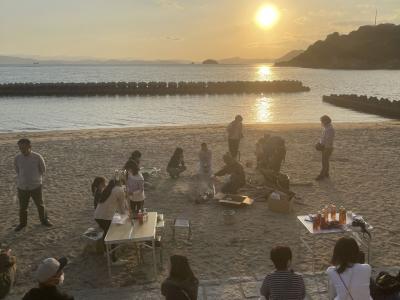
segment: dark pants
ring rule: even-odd
[[[40,222],[43,223],[47,221],[47,215],[45,209],[45,207],[42,196],[42,186],[39,187],[33,190],[24,190],[18,189],[18,196],[20,209],[19,212],[20,224],[23,225],[27,225],[27,219],[29,202],[30,198],[32,198],[38,210]]]
[[[144,201],[130,201],[130,204],[132,212],[137,214],[139,211],[140,209],[143,212]]]
[[[239,150],[240,139],[228,139],[228,141],[229,151],[232,157],[236,159],[238,154]]]
[[[104,242],[104,240],[107,234],[112,221],[110,220],[99,219],[95,219],[95,220],[99,226],[103,231],[103,238],[102,236],[103,244]],[[111,255],[112,260],[115,261],[116,261],[116,254],[114,250]],[[114,249],[115,247],[115,245],[111,245],[111,249]],[[105,244],[104,244],[104,248],[106,247]]]
[[[222,186],[221,191],[222,193],[227,194],[236,194],[239,189],[245,185],[245,184],[241,182],[229,181]]]
[[[167,168],[167,172],[168,172],[171,178],[178,178],[180,174],[186,170],[186,167],[184,166],[180,166],[178,167],[169,167]]]
[[[333,151],[333,148],[325,148],[322,152],[322,170],[321,168],[320,176],[327,177],[329,177],[329,167],[330,169],[329,162],[330,158]]]

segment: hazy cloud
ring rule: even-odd
[[[167,40],[178,41],[182,41],[185,40],[181,37],[175,36],[166,36],[163,38]]]
[[[156,0],[156,3],[162,6],[167,7],[172,7],[180,10],[184,9],[183,5],[182,5],[176,0]]]

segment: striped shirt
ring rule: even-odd
[[[305,287],[303,279],[301,275],[290,271],[276,271],[272,273],[267,275],[264,280],[262,286],[259,293],[267,299],[274,300],[303,300],[305,297]]]

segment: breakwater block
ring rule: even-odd
[[[361,112],[378,115],[388,118],[396,119],[400,119],[400,101],[392,101],[386,98],[369,97],[364,95],[357,95],[350,94],[340,95],[332,94],[328,96],[323,96],[323,102],[325,102],[336,106],[350,109]]]
[[[311,90],[309,87],[303,85],[301,81],[285,80],[278,81],[237,81],[215,82],[114,82],[62,83],[12,83],[0,84],[0,97],[11,96],[96,96],[119,95],[187,95],[218,94],[284,93],[306,92]]]

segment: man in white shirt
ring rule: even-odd
[[[46,170],[44,159],[40,154],[36,153],[31,150],[31,144],[30,139],[19,139],[18,143],[19,149],[21,153],[15,157],[14,164],[17,177],[18,196],[20,209],[19,212],[19,224],[15,229],[15,231],[19,231],[27,226],[27,212],[30,198],[32,198],[38,210],[40,220],[43,225],[49,227],[53,225],[48,220],[42,195],[42,177]]]

